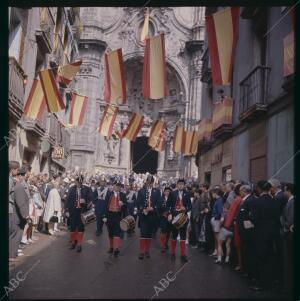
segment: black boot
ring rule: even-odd
[[[145,259],[144,258],[144,253],[140,253],[138,258],[141,260]]]
[[[108,254],[113,254],[113,248],[110,248],[108,252]]]
[[[79,254],[82,250],[82,249],[81,245],[78,245],[76,250]]]
[[[75,249],[76,245],[77,245],[77,241],[76,241],[72,243],[69,248],[70,250]]]
[[[115,251],[114,249],[114,257],[118,257],[120,252],[117,248]]]
[[[181,261],[184,263],[188,262],[188,260],[186,256],[184,255],[185,256],[181,256]]]

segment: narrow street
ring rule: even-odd
[[[27,248],[24,252],[27,256],[23,256],[22,261],[10,270],[10,279],[15,277],[19,271],[22,279],[27,272],[26,278],[9,296],[14,299],[43,299],[68,298],[72,299],[123,298],[141,298],[146,299],[169,298],[269,298],[283,300],[283,296],[275,293],[260,293],[251,291],[248,287],[248,281],[233,271],[227,266],[214,264],[213,259],[195,249],[187,248],[189,262],[183,266],[178,257],[175,263],[171,262],[169,253],[163,256],[160,252],[158,238],[154,241],[150,259],[146,259],[142,261],[137,258],[139,238],[138,233],[129,238],[125,236],[121,243],[121,253],[119,258],[115,258],[107,254],[107,233],[106,228],[102,236],[98,237],[94,236],[94,222],[86,227],[86,233],[84,238],[83,253],[68,249],[68,232],[62,232],[56,237],[39,234],[40,240]]]

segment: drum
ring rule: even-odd
[[[120,226],[121,230],[127,232],[125,231],[132,230],[135,228],[135,220],[133,216],[128,215],[128,216],[121,220],[120,222]]]
[[[96,218],[95,212],[94,208],[93,208],[89,210],[84,213],[81,214],[81,217],[83,224],[87,224],[95,220]]]
[[[176,217],[175,216],[172,222],[172,225],[177,229],[179,229],[185,225],[188,220],[188,216],[187,215],[183,213],[179,213]]]

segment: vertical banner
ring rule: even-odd
[[[231,83],[232,72],[235,55],[235,51],[238,37],[240,7],[231,7],[215,13],[206,17],[206,26],[210,59],[212,70],[213,85],[227,85]]]
[[[145,42],[143,41],[148,37],[149,31],[149,19],[150,15],[149,8],[146,9],[146,10],[144,22],[143,27],[141,33],[141,42]]]
[[[138,134],[142,126],[144,118],[144,116],[136,113],[133,113],[129,122],[127,129],[124,131],[123,136],[124,137],[131,141],[135,141]]]
[[[26,103],[24,110],[24,115],[28,117],[33,119],[42,120],[46,107],[46,102],[42,88],[40,80],[36,79],[33,82],[33,84]]]
[[[294,32],[293,30],[284,38],[283,42],[284,46],[284,60],[283,75],[284,77],[294,73],[294,53],[295,49],[294,42]]]
[[[204,119],[200,121],[199,126],[198,135],[199,133],[199,140],[210,140],[213,128],[212,119]]]
[[[178,153],[180,153],[182,150],[183,137],[184,133],[184,128],[177,125],[174,133],[173,142],[173,152]]]
[[[82,61],[81,60],[76,62],[62,66],[60,66],[58,67],[57,76],[57,81],[66,85],[70,84],[70,83],[74,78],[79,70],[82,63]]]
[[[104,91],[104,100],[108,103],[120,105],[126,103],[126,87],[124,67],[122,53],[122,49],[120,48],[109,53],[105,53],[105,58]]]
[[[78,126],[82,125],[84,117],[86,110],[88,97],[80,95],[75,93],[73,93],[71,105],[71,108],[69,120],[69,124],[73,126]]]
[[[143,97],[146,99],[159,99],[163,98],[167,96],[167,76],[165,54],[165,46],[164,35],[163,33],[159,35],[152,38],[147,38],[146,41],[143,70],[142,91]]]
[[[189,156],[193,154],[197,151],[198,136],[196,132],[197,131],[184,131],[183,135],[184,135],[182,146],[182,154],[186,156]]]
[[[46,101],[48,109],[48,111],[54,113],[62,110],[65,109],[65,106],[57,86],[53,73],[51,69],[45,69],[47,70],[40,71],[39,74],[40,79],[43,91]]]
[[[152,147],[154,150],[158,151],[162,151],[165,149],[166,133],[166,126],[164,122],[160,120],[158,120],[152,125],[148,141],[148,145]]]
[[[106,137],[111,138],[113,130],[113,128],[119,108],[118,107],[114,107],[107,105],[105,108],[102,118],[100,122],[99,128],[98,130],[100,134]]]

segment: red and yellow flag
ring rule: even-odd
[[[79,70],[82,63],[82,61],[81,60],[73,63],[58,67],[57,76],[57,81],[67,85],[73,80]]]
[[[152,38],[147,38],[146,40],[144,60],[143,68],[142,91],[144,99],[159,99],[163,98],[167,96],[167,76],[165,54],[165,46],[164,35],[163,33]]]
[[[219,102],[214,104],[212,121],[213,125],[213,130],[217,129],[218,128],[222,125],[231,125],[232,123],[232,111],[233,103],[231,98],[226,97],[221,101]]]
[[[42,87],[46,101],[49,113],[50,112],[57,112],[62,110],[65,109],[65,106],[57,87],[52,70],[50,69],[45,69],[47,70],[40,71],[39,74],[40,79]]]
[[[143,27],[141,33],[141,39],[142,43],[148,36],[149,32],[149,16],[150,18],[149,8],[146,9],[146,10],[144,22]]]
[[[174,133],[173,142],[173,152],[178,153],[180,153],[182,150],[182,145],[184,133],[184,128],[177,125]]]
[[[160,120],[156,120],[158,121],[155,121],[151,128],[150,134],[148,140],[148,145],[152,147],[154,150],[159,151],[163,151],[165,147],[166,135],[166,123]]]
[[[33,82],[33,84],[26,103],[24,110],[24,115],[30,118],[35,119],[41,120],[43,119],[43,115],[45,111],[46,107],[46,102],[42,88],[40,80],[36,79]]]
[[[212,119],[202,119],[199,124],[199,131],[198,129],[199,140],[210,140],[213,128]]]
[[[84,117],[86,110],[88,97],[73,93],[71,105],[71,108],[69,120],[69,124],[73,126],[78,126],[82,125]]]
[[[130,120],[127,128],[124,132],[123,137],[124,137],[131,141],[135,141],[138,134],[142,126],[144,118],[144,116],[136,113],[133,113]]]
[[[126,103],[126,87],[124,67],[122,55],[122,49],[120,48],[109,53],[105,53],[105,67],[104,90],[104,99],[107,103],[118,104],[118,105]]]
[[[108,105],[105,108],[102,118],[100,122],[99,128],[98,130],[100,134],[104,136],[109,138],[112,136],[113,128],[116,118],[119,108]]]
[[[215,13],[206,17],[206,25],[208,41],[210,59],[212,70],[213,85],[228,85],[231,81],[233,64],[234,62],[235,52],[238,36],[240,7],[231,7]]]
[[[283,75],[284,77],[294,73],[294,54],[295,50],[294,41],[294,32],[293,30],[284,38],[283,42],[284,46],[284,62]]]
[[[188,156],[196,153],[197,150],[198,136],[196,131],[185,131],[183,132],[182,149],[182,154]]]

